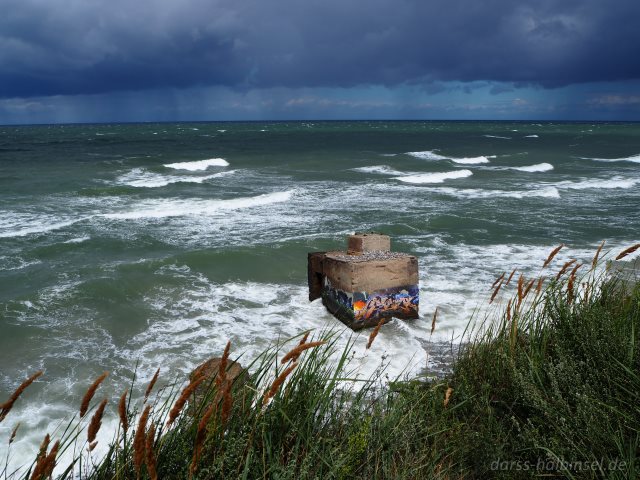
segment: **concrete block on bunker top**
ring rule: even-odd
[[[347,253],[350,255],[361,255],[364,253],[376,251],[386,252],[390,251],[390,236],[374,233],[365,233],[357,232],[354,234],[348,236],[347,243]]]

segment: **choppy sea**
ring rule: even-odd
[[[274,342],[309,329],[343,328],[319,303],[307,300],[306,253],[343,247],[347,233],[375,230],[392,236],[392,249],[417,255],[420,266],[420,320],[386,324],[371,350],[365,352],[366,337],[357,338],[354,362],[365,376],[385,361],[389,376],[420,373],[429,368],[431,342],[459,342],[471,317],[482,318],[494,278],[515,267],[535,275],[552,247],[567,244],[555,261],[556,266],[570,258],[590,259],[601,240],[607,239],[607,249],[619,250],[640,240],[640,123],[410,122],[356,122],[288,122],[74,125],[0,127],[0,403],[31,373],[42,368],[46,374],[25,392],[0,428],[0,460],[5,458],[8,436],[18,421],[22,424],[12,450],[13,466],[32,459],[41,438],[73,415],[88,384],[106,369],[111,374],[100,393],[115,400],[129,383],[137,362],[140,383],[148,381],[159,366],[166,381],[183,376],[205,359],[220,354],[229,339],[235,354],[248,361]],[[106,440],[115,415],[112,401],[103,432]],[[437,331],[430,336],[432,314],[439,307]]]

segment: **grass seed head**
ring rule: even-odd
[[[263,405],[266,405],[269,401],[269,400],[275,396],[281,386],[298,364],[297,362],[293,362],[276,378],[272,384],[271,388],[266,392],[263,398]]]
[[[103,399],[96,410],[91,420],[89,425],[87,434],[89,443],[93,443],[96,439],[97,434],[100,429],[102,419],[107,402],[107,399]]]
[[[119,401],[118,410],[120,422],[125,432],[128,430],[129,425],[127,411],[127,399],[128,389],[126,389],[121,396]]]
[[[366,344],[366,349],[370,349],[381,328],[384,323],[386,319],[384,316],[383,318],[381,318],[376,326],[369,336],[367,346]]]
[[[597,265],[599,256],[605,244],[606,240],[603,240],[597,250],[592,261],[592,269],[595,269],[596,265]]]
[[[167,425],[172,424],[176,419],[182,410],[184,406],[189,398],[193,393],[200,383],[204,381],[206,377],[201,375],[201,376],[195,379],[189,383],[182,392],[180,396],[175,403],[169,414]]]
[[[146,402],[154,386],[158,379],[160,371],[160,368],[158,368],[147,387],[144,397],[144,402]]]
[[[155,432],[155,424],[152,424],[146,436],[145,449],[145,462],[149,476],[151,480],[158,480],[157,469],[157,461],[154,450]]]
[[[97,389],[107,376],[108,376],[109,372],[105,372],[99,376],[88,389],[85,394],[82,400],[80,408],[80,417],[84,417],[88,410],[90,402],[94,395]]]
[[[133,447],[134,453],[134,465],[138,478],[140,475],[140,470],[145,458],[146,442],[146,427],[150,414],[151,406],[147,404],[139,420],[134,439]]]
[[[549,256],[548,256],[543,265],[543,268],[546,268],[564,246],[564,244],[560,244],[560,245],[550,252]]]
[[[431,329],[430,333],[431,335],[433,334],[435,330],[437,317],[439,307],[437,305],[432,318]]]
[[[326,343],[326,341],[318,341],[316,342],[311,342],[299,345],[290,351],[282,358],[281,363],[283,364],[290,360],[298,359],[301,353],[308,349],[314,348],[322,345]]]
[[[15,402],[24,391],[27,388],[38,378],[44,373],[42,371],[38,371],[32,375],[25,380],[21,384],[13,393],[8,400],[0,405],[0,423],[4,420],[12,408]]]
[[[615,259],[615,260],[619,260],[633,253],[640,248],[640,243],[638,243],[622,251]]]

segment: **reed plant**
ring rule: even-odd
[[[589,262],[559,261],[564,244],[552,250],[536,275],[526,278],[523,272],[505,270],[492,285],[486,298],[490,309],[483,321],[474,318],[450,373],[440,378],[386,378],[383,366],[367,379],[359,378],[351,361],[354,349],[376,349],[375,337],[383,326],[382,321],[367,339],[352,336],[343,349],[337,349],[337,337],[344,332],[326,331],[304,334],[272,346],[247,366],[248,374],[230,378],[227,373],[232,347],[229,343],[214,377],[195,375],[185,387],[181,382],[165,382],[158,369],[139,403],[131,396],[135,382],[115,401],[120,424],[105,455],[94,462],[91,455],[108,401],[93,402],[94,394],[108,375],[103,374],[90,385],[77,415],[65,428],[46,436],[33,464],[18,472],[0,471],[5,478],[43,479],[53,477],[75,479],[330,479],[387,478],[391,479],[592,478],[626,479],[640,476],[640,287],[622,283],[606,272],[602,243]],[[25,381],[0,408],[4,422],[23,390],[39,377],[40,371]],[[57,457],[72,451],[70,465],[58,465]],[[639,248],[633,245],[619,254],[620,259]],[[431,334],[436,327],[437,308],[431,323]]]

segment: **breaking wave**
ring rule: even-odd
[[[627,162],[640,163],[640,154],[636,154],[628,157],[617,158],[611,159],[600,158],[584,157],[580,157],[581,159],[598,161],[601,162]]]
[[[524,172],[528,172],[532,173],[537,172],[543,172],[550,171],[554,169],[554,165],[547,163],[542,163],[528,166],[518,167],[507,167],[510,169]]]
[[[442,183],[446,180],[451,179],[457,179],[469,177],[473,173],[469,170],[465,169],[463,170],[459,170],[447,172],[428,173],[393,177],[396,179],[406,183],[417,184],[425,184]]]
[[[118,178],[118,183],[125,185],[141,188],[154,188],[166,186],[175,183],[196,183],[200,184],[211,179],[233,174],[235,170],[226,171],[204,176],[167,176],[160,174],[149,172],[143,169],[137,168],[126,174]]]
[[[202,171],[212,166],[224,167],[230,165],[225,159],[219,158],[211,158],[213,159],[200,160],[198,161],[182,162],[167,164],[164,165],[164,167],[175,169],[193,171]]]
[[[495,158],[495,156],[462,157],[462,158],[453,157],[445,156],[438,154],[433,151],[422,151],[420,152],[407,152],[407,155],[422,159],[431,160],[449,160],[455,163],[460,164],[468,165],[489,163],[489,158]]]
[[[135,210],[124,212],[100,215],[105,218],[125,220],[151,218],[162,218],[199,215],[217,215],[227,211],[261,206],[288,201],[295,192],[292,190],[260,195],[253,197],[243,197],[225,200],[195,200],[169,199],[141,202]]]
[[[370,173],[386,175],[404,175],[404,173],[385,165],[379,165],[377,166],[372,166],[360,167],[351,169],[351,170],[366,173]]]

